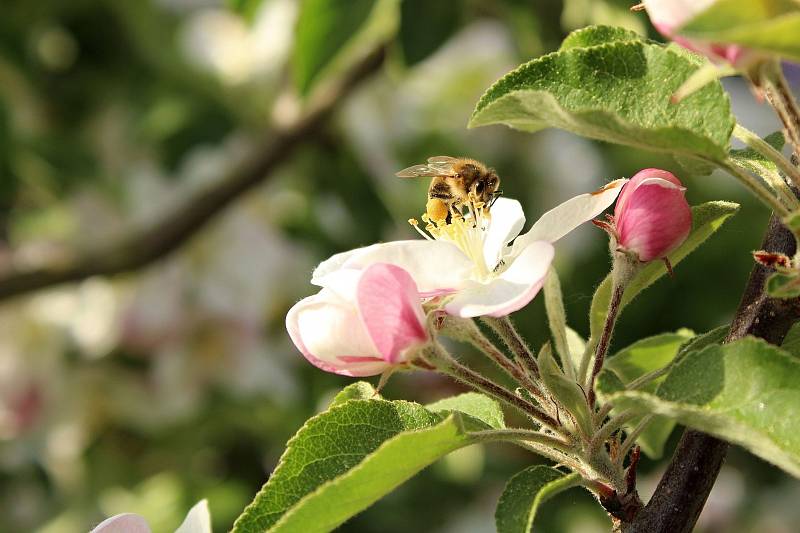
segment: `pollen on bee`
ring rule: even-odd
[[[438,198],[430,198],[426,205],[426,213],[432,222],[436,222],[443,221],[447,218],[449,211],[447,204]]]

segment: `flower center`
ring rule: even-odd
[[[492,277],[493,272],[487,266],[484,256],[484,244],[487,230],[491,219],[488,205],[477,199],[471,192],[467,203],[459,207],[451,204],[449,208],[449,221],[442,220],[434,221],[425,213],[421,217],[426,224],[423,231],[416,219],[412,218],[408,221],[418,233],[428,240],[440,240],[449,242],[457,246],[475,265],[476,278],[482,282]]]

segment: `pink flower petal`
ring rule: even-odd
[[[616,229],[620,246],[628,251],[635,253],[641,261],[645,262],[665,257],[685,240],[691,229],[691,211],[684,197],[684,189],[678,179],[670,173],[656,169],[647,169],[633,177],[620,197],[615,212]]]
[[[409,273],[396,265],[385,263],[378,263],[370,266],[364,271],[359,282],[357,292],[357,306],[363,323],[378,351],[391,364],[402,362],[405,353],[408,348],[425,342],[429,339],[424,326],[424,317],[416,284]]]
[[[381,357],[365,329],[354,305],[327,289],[323,289],[318,294],[305,298],[292,307],[286,316],[286,325],[290,338],[298,349],[311,364],[325,371],[347,376],[358,377],[380,374],[391,366]]]

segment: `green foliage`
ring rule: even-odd
[[[711,42],[737,44],[796,61],[800,59],[800,6],[796,1],[790,0],[719,0],[679,30],[682,35]]]
[[[569,412],[577,423],[582,433],[588,436],[592,431],[592,416],[583,390],[574,379],[570,379],[565,376],[554,359],[550,345],[546,344],[540,351],[537,361],[542,381],[550,392]]]
[[[470,392],[443,399],[425,406],[431,412],[447,414],[457,412],[464,413],[486,425],[494,429],[501,429],[505,428],[504,414],[499,404],[494,400],[482,394]]]
[[[759,176],[769,173],[774,174],[778,173],[777,165],[772,161],[760,153],[748,147],[741,149],[737,149],[731,150],[729,156],[736,164]],[[766,142],[778,151],[782,150],[785,140],[782,132],[777,131],[764,138]]]
[[[466,428],[478,430],[502,427],[502,414],[496,403],[475,393],[467,394],[437,402],[431,409],[409,402],[359,398],[371,393],[371,387],[364,383],[357,383],[348,387],[335,398],[331,409],[309,420],[288,443],[285,451],[269,480],[233,525],[236,533],[263,531],[329,531],[359,512],[428,465],[449,452],[472,443]],[[461,406],[467,414],[458,411]]]
[[[677,362],[656,391],[602,391],[607,399],[620,409],[633,409],[642,414],[652,413],[667,416],[685,425],[740,445],[764,459],[780,467],[795,476],[800,476],[800,412],[796,409],[800,398],[800,361],[784,351],[761,340],[750,337],[725,345],[712,345],[690,353]]]
[[[470,121],[470,127],[494,124],[504,124],[521,130],[533,132],[549,127],[561,128],[586,137],[647,149],[720,162],[727,156],[729,141],[735,122],[728,100],[719,82],[711,83],[675,105],[669,98],[698,67],[693,61],[660,45],[634,39],[634,34],[623,30],[599,26],[585,29],[566,39],[566,47],[525,64],[505,76],[488,89],[478,103]]]
[[[738,204],[729,202],[715,201],[692,207],[692,230],[684,243],[677,249],[669,255],[669,260],[674,267],[707,239],[731,216],[737,212],[739,208]],[[590,338],[596,342],[603,327],[607,313],[611,295],[612,282],[610,273],[597,288],[590,309]],[[635,298],[638,294],[667,273],[666,268],[661,262],[655,261],[642,268],[626,288],[621,304],[620,311]]]
[[[573,473],[568,475],[556,469],[541,465],[536,465],[527,468],[516,474],[508,481],[500,498],[495,513],[496,528],[498,533],[526,533],[530,532],[537,512],[540,505],[557,494],[577,485],[580,479],[578,475]]]
[[[643,339],[619,351],[613,356],[606,360],[603,372],[613,372],[619,379],[621,384],[626,386],[639,377],[669,365],[674,360],[680,349],[693,335],[689,330],[681,330],[675,333],[667,333]],[[651,458],[656,459],[662,457],[664,445],[675,425],[674,421],[666,417],[658,416],[652,419],[647,428],[640,435],[636,442],[641,446],[643,452]],[[655,391],[658,382],[657,380],[640,389],[648,391]],[[637,418],[625,425],[630,429],[636,426],[641,419]]]
[[[561,360],[562,366],[566,375],[571,377],[575,377],[575,369],[568,344],[567,335],[567,327],[566,316],[560,283],[557,272],[552,267],[545,280],[543,288],[546,312],[553,341],[557,352]]]
[[[358,381],[347,386],[335,395],[328,407],[329,410],[350,400],[373,399],[381,399],[378,393],[370,383],[363,381]]]
[[[435,51],[454,34],[459,25],[463,8],[461,0],[454,2],[432,2],[425,0],[402,0],[400,7],[400,26],[398,40],[406,66],[412,66],[425,59]]]
[[[775,272],[768,277],[765,283],[765,292],[770,296],[774,298],[794,298],[800,296],[800,271],[796,270],[785,272]]]
[[[362,27],[367,21],[378,0],[302,0],[298,18],[293,59],[294,81],[301,94],[307,94],[320,74],[331,62],[343,47]]]

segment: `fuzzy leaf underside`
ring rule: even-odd
[[[682,424],[742,446],[761,458],[778,466],[796,477],[800,477],[800,402],[800,360],[788,353],[759,339],[748,337],[729,344],[707,346],[700,350],[690,352],[677,362],[655,392],[606,390],[601,393],[619,409],[633,409],[643,414],[652,413],[669,417]]]
[[[727,155],[731,133],[735,123],[726,94],[718,82],[711,83],[675,105],[669,98],[698,67],[694,61],[663,46],[638,39],[624,30],[599,26],[583,29],[579,35],[567,37],[565,48],[526,63],[499,80],[480,99],[470,121],[470,127],[501,123],[524,131],[534,132],[549,127],[556,127],[590,138],[711,161],[723,161]]]
[[[640,340],[618,352],[607,360],[604,366],[604,372],[614,372],[622,384],[626,385],[646,374],[670,364],[675,358],[682,346],[694,336],[689,330],[681,330],[675,333],[667,333]],[[664,446],[675,425],[675,421],[665,417],[659,416],[654,418],[640,435],[637,441],[644,453],[653,460],[662,457]],[[638,417],[625,425],[629,430],[635,427],[642,418]],[[657,381],[647,386],[644,390],[654,391],[658,383]]]
[[[792,0],[718,0],[680,29],[679,33],[687,37],[715,43],[737,44],[752,49],[800,62],[800,4]]]

